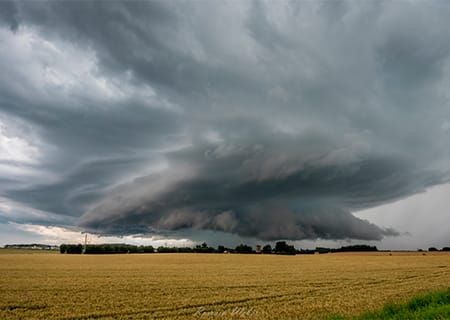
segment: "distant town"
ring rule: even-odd
[[[8,249],[22,249],[41,250],[59,250],[59,246],[58,245],[38,244],[8,244],[3,247],[3,248]]]

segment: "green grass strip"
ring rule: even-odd
[[[428,294],[415,297],[407,303],[401,304],[388,304],[384,306],[382,310],[363,314],[359,316],[353,317],[332,316],[326,319],[331,320],[412,320],[439,320],[450,319],[450,287],[447,290],[435,292]]]

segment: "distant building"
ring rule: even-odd
[[[17,249],[23,249],[42,250],[58,250],[59,248],[60,247],[55,245],[39,244],[8,244],[4,246],[4,248]]]
[[[255,249],[256,253],[261,253],[262,252],[261,247],[261,245],[256,245]]]

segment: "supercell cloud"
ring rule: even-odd
[[[450,5],[444,2],[323,1],[309,2],[188,2],[168,1],[136,2],[0,2],[0,222],[77,226],[102,234],[194,235],[209,230],[266,240],[285,239],[349,239],[378,240],[402,232],[353,216],[354,212],[399,200],[449,182],[450,174],[450,19]]]

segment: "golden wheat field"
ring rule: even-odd
[[[337,254],[288,256],[219,254],[164,254],[108,255],[4,254],[0,256],[0,319],[237,319],[322,319],[331,314],[351,315],[378,308],[387,302],[406,300],[414,295],[436,289],[447,288],[450,284],[450,253],[422,254],[378,253],[374,254]]]

